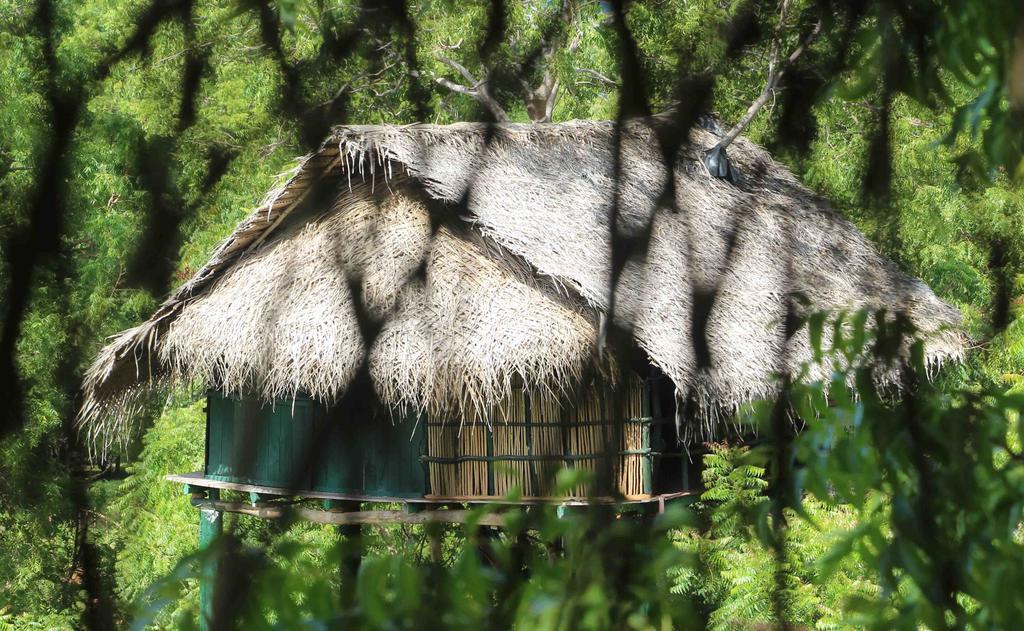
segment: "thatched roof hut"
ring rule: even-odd
[[[366,358],[378,398],[388,406],[457,410],[490,405],[519,387],[562,387],[592,370],[607,372],[615,357],[595,352],[611,302],[611,200],[618,199],[618,232],[628,237],[651,231],[646,252],[627,261],[614,291],[613,318],[684,396],[705,410],[697,428],[713,432],[712,412],[773,393],[782,356],[792,369],[811,357],[806,335],[784,341],[785,296],[795,290],[808,298],[811,310],[885,309],[905,313],[925,335],[927,358],[936,363],[963,354],[959,312],[882,256],[858,231],[759,147],[740,138],[729,152],[742,177],[737,183],[709,177],[700,156],[718,140],[712,131],[697,127],[679,150],[673,171],[675,212],[660,197],[669,174],[655,135],[665,121],[657,118],[631,121],[621,129],[620,178],[615,178],[613,123],[585,121],[554,124],[341,126],[219,246],[207,264],[163,303],[148,321],[115,336],[88,371],[83,416],[88,431],[108,435],[130,417],[133,403],[152,386],[201,383],[226,392],[255,392],[270,400],[301,393],[331,401],[345,391]],[[694,291],[718,288],[706,330],[712,366],[698,369],[691,332]],[[364,314],[385,322],[368,346]]]

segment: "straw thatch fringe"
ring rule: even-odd
[[[695,127],[674,168],[675,209],[658,207],[668,174],[653,129],[665,123],[656,117],[628,123],[622,131],[621,179],[613,180],[613,125],[604,121],[487,127],[479,124],[341,127],[217,249],[209,263],[160,307],[149,321],[114,338],[88,370],[83,420],[116,435],[126,419],[121,397],[145,384],[199,380],[231,392],[255,391],[268,398],[307,393],[329,402],[343,392],[366,356],[378,395],[386,404],[454,411],[486,408],[509,395],[517,378],[530,387],[569,384],[593,367],[599,320],[609,304],[611,246],[610,203],[618,188],[618,232],[630,237],[651,228],[648,250],[628,261],[616,290],[614,316],[686,399],[705,411],[695,432],[712,436],[719,423],[714,410],[733,409],[749,399],[772,395],[780,367],[795,373],[811,354],[806,334],[786,342],[782,330],[790,291],[807,296],[810,310],[886,309],[905,313],[926,336],[930,362],[961,357],[964,345],[959,312],[877,253],[863,236],[757,146],[739,139],[729,153],[743,177],[736,185],[706,175],[700,153],[718,139],[709,131]],[[715,296],[706,332],[714,364],[707,370],[696,367],[691,327],[695,291]],[[369,350],[361,338],[351,287],[355,286],[369,312],[388,321]],[[334,208],[304,208],[302,202],[326,175],[340,177]],[[464,203],[463,223],[431,231],[432,204]],[[426,275],[416,273],[425,257]]]

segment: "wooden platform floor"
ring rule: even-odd
[[[235,483],[208,478],[201,472],[167,475],[166,480],[197,488],[228,490],[265,496],[285,497],[370,503],[396,503],[420,505],[424,508],[453,503],[472,505],[543,505],[574,506],[613,505],[628,509],[657,507],[659,513],[663,511],[666,503],[696,497],[697,491],[684,491],[620,500],[610,497],[584,498],[562,498],[552,497],[511,500],[502,498],[473,496],[459,497],[440,496],[406,497],[337,493]]]

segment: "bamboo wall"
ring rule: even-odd
[[[649,393],[643,381],[637,378],[619,386],[615,392],[592,390],[575,405],[569,405],[551,393],[540,391],[518,391],[500,405],[463,422],[428,419],[426,448],[428,477],[432,496],[453,497],[506,497],[516,491],[523,497],[557,497],[556,473],[565,466],[589,471],[588,482],[561,494],[573,498],[617,493],[629,498],[648,497],[651,488],[650,439],[651,419]]]

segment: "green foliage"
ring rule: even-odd
[[[908,364],[899,369],[900,397],[892,397],[893,384],[879,386],[878,375],[871,367],[842,368],[870,347],[880,356],[894,358],[904,339],[899,320],[886,322],[883,313],[876,317],[878,338],[854,337],[837,325],[833,347],[824,351],[824,361],[835,368],[830,382],[795,382],[787,396],[802,431],[794,437],[778,436],[772,406],[753,406],[748,419],[771,438],[750,453],[751,462],[768,467],[776,488],[771,495],[772,506],[791,509],[805,522],[816,523],[815,506],[844,507],[857,517],[853,525],[821,559],[819,579],[832,580],[847,562],[871,569],[867,577],[877,589],[854,594],[844,605],[848,622],[872,628],[1006,627],[1021,615],[1022,603],[1005,592],[1007,583],[1017,580],[1024,543],[1019,536],[1022,482],[1019,435],[1024,398],[993,386],[940,390],[937,384],[927,382],[921,342],[911,343]],[[774,549],[781,536],[789,543],[800,529],[792,522],[783,530],[766,510],[748,521],[761,543]]]
[[[443,564],[427,564],[428,533],[413,527],[369,528],[353,608],[339,600],[337,566],[345,544],[331,528],[297,523],[288,527],[242,518],[229,523],[247,557],[258,560],[247,623],[283,627],[312,621],[395,628],[440,618],[439,626],[606,627],[742,627],[774,621],[779,585],[790,620],[818,628],[970,625],[1012,628],[1020,618],[1021,541],[1020,394],[1024,384],[1024,325],[1018,315],[1024,288],[1024,199],[1019,188],[1019,118],[1007,100],[1017,7],[1011,2],[919,2],[931,30],[921,59],[904,18],[887,19],[883,3],[871,3],[851,48],[853,72],[825,77],[815,65],[838,49],[834,23],[809,50],[797,76],[824,87],[810,111],[816,131],[802,145],[779,130],[793,86],[782,89],[748,129],[898,262],[960,308],[984,348],[900,405],[860,381],[861,398],[848,397],[843,368],[831,384],[796,385],[791,395],[805,426],[786,451],[794,466],[787,496],[767,482],[777,474],[770,445],[746,451],[715,445],[707,458],[699,526],[667,519],[648,530],[625,521],[595,525],[578,518],[537,517],[538,534],[520,546],[517,532],[482,540],[474,529],[444,528]],[[139,322],[161,298],[128,283],[128,269],[151,209],[144,154],[157,146],[184,214],[172,285],[187,279],[294,158],[310,148],[286,100],[281,64],[263,44],[255,3],[197,1],[192,35],[176,20],[158,27],[145,54],[128,55],[99,83],[90,83],[100,60],[126,42],[148,1],[62,0],[56,3],[58,82],[66,88],[85,86],[88,97],[69,157],[64,265],[40,268],[18,347],[18,365],[27,387],[25,427],[0,443],[0,628],[75,628],[84,605],[72,490],[96,472],[75,458],[66,429],[72,404],[60,382],[59,362],[69,358],[77,375],[107,335]],[[437,53],[459,60],[478,77],[492,70],[497,96],[513,120],[528,121],[520,86],[510,78],[557,18],[554,2],[505,3],[505,37],[482,58],[490,3],[429,0],[407,3],[416,38],[370,23],[354,2],[273,2],[280,21],[284,61],[298,68],[298,95],[331,122],[410,123],[420,114],[411,89],[425,86],[428,123],[482,118],[478,102],[435,85],[435,77],[463,80]],[[119,621],[190,626],[196,615],[195,511],[163,475],[200,468],[202,405],[183,395],[171,400],[137,445],[124,451],[130,478],[90,484],[90,540],[98,546]],[[631,3],[627,15],[654,110],[690,96],[675,89],[680,76],[714,78],[712,108],[726,125],[736,121],[763,86],[766,57],[778,17],[775,3],[663,0]],[[33,2],[0,0],[0,235],[4,241],[27,223],[27,203],[49,134],[41,35],[32,26]],[[566,37],[576,45],[558,51],[549,62],[562,87],[553,119],[615,117],[621,58],[607,2],[583,2]],[[862,189],[890,53],[911,70],[890,85],[891,195],[883,207],[871,201]],[[189,50],[206,55],[194,123],[178,134],[182,76]],[[761,29],[736,56],[728,57],[721,33],[750,9]],[[793,49],[820,4],[793,1],[794,28],[783,30],[783,49]],[[993,331],[991,304],[1002,283],[1015,301],[1006,330]],[[750,417],[771,438],[770,405]],[[778,513],[786,521],[783,558],[777,554]],[[0,285],[7,289],[7,252],[0,252]],[[348,41],[347,54],[330,53],[327,41]],[[995,244],[1005,249],[1005,266],[992,264]],[[222,159],[225,171],[211,182],[207,176]],[[537,83],[544,69],[533,68],[527,78]],[[482,562],[477,545],[498,561]]]
[[[769,506],[764,467],[758,466],[748,449],[713,443],[704,459],[704,491],[696,508],[709,522],[702,532],[681,532],[677,534],[678,546],[696,556],[697,563],[674,568],[671,573],[674,577],[673,592],[695,596],[710,613],[709,627],[715,629],[749,628],[752,623],[771,624],[774,619],[773,592],[777,585],[777,562],[772,550],[757,537],[752,526]],[[787,510],[786,557],[782,565],[785,606],[791,623],[819,629],[848,628],[843,607],[854,594],[869,596],[876,592],[868,566],[849,556],[838,556],[828,568],[823,560],[840,548],[844,536],[857,526],[857,514],[847,506],[826,504],[808,497],[801,508],[805,518]]]
[[[111,481],[93,486],[93,493],[104,497],[93,497],[96,504],[105,507],[107,518],[99,525],[97,541],[114,554],[115,582],[120,602],[147,605],[141,598],[147,587],[169,573],[181,558],[196,551],[197,516],[178,485],[169,484],[163,477],[169,474],[201,470],[203,457],[203,443],[194,439],[205,432],[205,401],[199,401],[190,405],[172,406],[158,418],[143,440],[143,449],[136,464],[129,469],[130,476],[123,481]],[[172,617],[186,611],[194,616],[197,610],[197,585],[189,585],[175,604],[165,615]]]
[[[257,629],[317,625],[378,629],[421,629],[427,620],[433,628],[452,629],[513,626],[542,629],[664,628],[697,623],[687,599],[669,593],[668,570],[684,557],[672,544],[668,533],[686,525],[686,512],[675,508],[652,522],[604,517],[594,520],[583,513],[558,514],[554,507],[528,513],[515,510],[506,513],[508,527],[499,534],[478,528],[472,521],[458,531],[462,540],[453,558],[443,566],[425,563],[407,548],[397,553],[367,555],[360,566],[351,604],[338,601],[337,572],[342,548],[335,548],[327,554],[327,565],[302,559],[307,547],[287,541],[288,533],[269,547],[246,548],[227,536],[206,552],[183,559],[179,568],[153,587],[149,597],[176,599],[184,583],[194,578],[206,555],[218,555],[221,563],[236,563],[250,594],[236,615],[241,626]],[[151,612],[142,612],[134,623],[139,627],[153,620]]]

